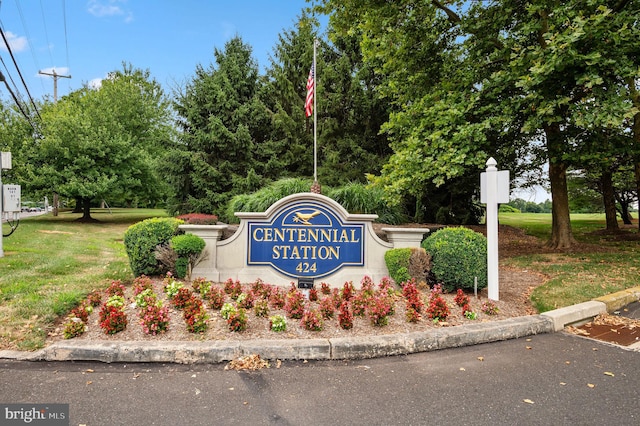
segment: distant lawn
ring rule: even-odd
[[[14,347],[30,350],[42,347],[48,330],[59,316],[64,316],[93,290],[106,288],[114,279],[130,280],[132,275],[122,240],[126,229],[132,224],[150,217],[167,216],[163,209],[118,209],[104,210],[92,210],[92,217],[100,221],[95,223],[81,223],[74,221],[82,215],[63,211],[55,218],[51,213],[21,220],[18,229],[10,236],[3,239],[4,256],[0,261],[0,348]],[[8,233],[9,227],[4,223],[3,232]]]
[[[571,214],[572,232],[577,241],[592,245],[585,249],[566,252],[555,252],[522,256],[506,260],[505,263],[540,272],[549,278],[548,282],[533,291],[531,299],[535,307],[541,312],[590,300],[604,295],[640,285],[640,240],[631,238],[627,239],[601,233],[606,227],[604,214]],[[515,213],[501,213],[499,217],[500,223],[524,229],[527,233],[545,241],[549,239],[551,234],[551,214]],[[635,226],[623,229],[631,236],[637,236],[637,220]]]

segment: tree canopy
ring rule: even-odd
[[[28,150],[28,187],[37,190],[45,190],[80,200],[84,208],[84,220],[90,219],[89,209],[91,200],[122,200],[155,204],[160,200],[166,190],[159,176],[156,155],[171,138],[170,115],[167,102],[158,83],[150,79],[149,73],[124,65],[123,70],[110,73],[99,89],[85,88],[75,91],[55,103],[45,104],[41,111],[40,136],[32,142]]]

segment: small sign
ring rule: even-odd
[[[501,171],[496,171],[497,181],[497,187],[496,194],[497,198],[494,202],[501,203],[508,203],[510,200],[510,178],[508,169]],[[481,203],[487,204],[488,200],[487,181],[486,177],[487,173],[483,172],[481,175]]]
[[[0,168],[3,169],[11,169],[12,167],[12,161],[11,152],[1,152],[0,155]]]
[[[311,278],[299,278],[298,283],[298,288],[301,289],[312,289],[314,286],[314,280]]]

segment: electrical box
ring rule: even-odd
[[[2,185],[2,193],[3,199],[2,208],[3,212],[21,212],[21,189],[20,185]]]

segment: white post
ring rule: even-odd
[[[487,249],[487,259],[488,299],[499,301],[499,279],[498,256],[498,188],[497,163],[495,159],[491,157],[486,163],[486,213]]]
[[[4,257],[3,244],[3,238],[2,224],[4,217],[4,208],[3,204],[4,200],[4,193],[2,184],[2,180],[1,176],[3,167],[2,158],[4,153],[0,153],[0,258]]]

